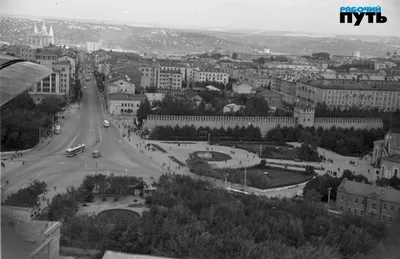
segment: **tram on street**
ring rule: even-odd
[[[83,153],[85,149],[85,144],[79,144],[81,145],[77,145],[67,149],[65,153],[67,157],[72,157],[80,153]]]

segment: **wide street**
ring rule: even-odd
[[[83,96],[80,107],[73,104],[70,109],[64,113],[65,119],[60,122],[62,127],[60,135],[54,135],[53,141],[41,150],[36,149],[23,156],[26,165],[11,166],[2,171],[2,192],[4,196],[14,192],[34,179],[47,182],[49,191],[48,198],[54,195],[54,186],[57,192],[63,192],[67,186],[79,186],[86,174],[103,173],[113,173],[117,175],[129,175],[143,177],[146,182],[151,182],[152,178],[156,179],[162,172],[159,167],[141,154],[138,150],[134,149],[121,138],[118,130],[112,126],[106,128],[102,125],[104,120],[98,87],[95,80],[92,76],[90,81],[82,81],[82,87],[86,86],[87,90],[83,90]],[[65,156],[65,150],[71,146],[81,143],[86,144],[86,149],[84,153],[70,158]],[[92,158],[92,152],[95,148],[101,152],[100,158]],[[96,145],[96,130],[99,134],[100,143]],[[5,184],[7,180],[9,184]]]

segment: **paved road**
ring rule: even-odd
[[[40,151],[36,150],[24,156],[25,165],[15,166],[7,170],[2,173],[2,191],[5,196],[13,192],[19,188],[29,183],[31,179],[36,179],[44,181],[48,184],[49,190],[48,198],[51,198],[57,191],[64,192],[65,188],[72,185],[77,186],[81,183],[83,178],[86,174],[103,173],[113,173],[116,175],[129,175],[143,177],[145,181],[151,181],[151,178],[158,178],[162,172],[158,166],[143,156],[140,152],[129,145],[121,138],[118,130],[114,127],[104,128],[102,123],[104,119],[98,89],[93,76],[91,81],[83,81],[88,90],[84,90],[82,101],[80,108],[77,106],[71,110],[66,112],[61,134],[55,136],[52,142]],[[71,158],[67,158],[64,153],[67,148],[75,144],[85,143],[86,147],[85,153]],[[91,154],[93,149],[99,149],[102,155],[99,159],[92,158]],[[100,137],[100,143],[96,144],[97,135]],[[9,185],[4,184],[8,179]]]

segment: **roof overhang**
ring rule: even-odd
[[[4,55],[0,55],[0,106],[3,105],[31,87],[34,84],[52,74],[52,70],[42,65],[27,61],[21,60],[11,56]]]

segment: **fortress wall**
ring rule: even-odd
[[[376,129],[383,128],[383,122],[381,118],[355,118],[335,117],[328,117],[324,118],[315,118],[314,125],[315,129],[321,127],[325,129],[328,129],[334,126],[338,128],[340,127],[343,128],[352,128],[352,127],[356,129]]]
[[[221,127],[226,128],[230,127],[233,128],[237,126],[242,127],[242,126],[247,127],[251,124],[255,127],[259,127],[262,134],[266,134],[270,129],[274,128],[279,125],[282,127],[294,127],[295,125],[296,119],[291,117],[244,117],[222,116],[184,116],[162,115],[149,115],[143,126],[145,128],[152,129],[156,126],[170,126],[174,127],[177,125],[181,127],[186,125],[189,126],[193,125],[197,128],[202,127],[219,128]]]
[[[256,127],[259,127],[263,135],[267,133],[270,130],[280,125],[282,127],[296,127],[296,118],[290,117],[244,117],[222,116],[185,116],[163,115],[149,115],[148,118],[144,122],[143,127],[151,130],[158,126],[170,126],[174,127],[177,125],[181,127],[186,126],[194,126],[197,128],[202,127],[219,128],[221,127],[226,128],[230,127],[233,128],[236,126],[243,127],[241,126],[247,127],[251,124]],[[356,129],[376,129],[383,128],[383,123],[381,118],[353,118],[331,117],[326,117],[324,118],[315,118],[313,126],[317,128],[321,127],[325,129],[329,129],[334,126],[344,128],[349,128],[353,127]]]

